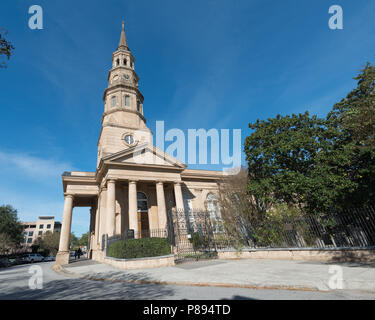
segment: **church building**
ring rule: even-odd
[[[69,263],[69,247],[73,207],[90,207],[90,227],[89,248],[92,259],[100,261],[103,255],[102,246],[103,236],[122,235],[131,229],[135,238],[149,236],[153,230],[166,230],[170,221],[167,214],[173,209],[184,210],[188,216],[190,210],[205,209],[214,214],[218,209],[217,200],[218,182],[222,175],[222,171],[190,170],[187,165],[167,154],[153,145],[152,133],[146,124],[147,105],[144,109],[144,98],[138,85],[139,77],[135,70],[135,59],[128,46],[123,22],[119,45],[112,55],[112,66],[108,74],[108,85],[103,94],[104,110],[101,120],[101,129],[98,140],[97,164],[95,172],[78,171],[64,172],[62,176],[64,199],[64,205],[60,243],[56,263],[61,265]]]

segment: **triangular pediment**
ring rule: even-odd
[[[163,166],[164,167],[166,166],[178,168],[187,168],[186,164],[171,156],[159,149],[152,145],[146,143],[130,147],[114,154],[109,155],[103,158],[104,161],[109,162],[127,164],[131,164]]]

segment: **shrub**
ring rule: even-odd
[[[191,239],[190,237],[190,242],[192,243],[194,250],[195,251],[196,251],[203,248],[208,246],[209,241],[207,237],[203,236],[201,236],[198,232],[194,232],[196,233],[193,233]]]
[[[151,257],[167,255],[171,253],[171,249],[167,239],[163,238],[142,238],[140,239],[129,239],[125,242],[121,241],[118,241],[112,244],[109,249],[109,256],[116,258],[128,259],[133,258]]]
[[[124,242],[120,240],[120,241],[113,242],[109,248],[109,255],[110,257],[119,258],[123,258],[125,249],[125,244]]]

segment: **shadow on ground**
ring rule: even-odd
[[[0,300],[15,299],[50,299],[54,300],[61,299],[67,300],[84,299],[124,299],[128,300],[137,299],[156,299],[174,296],[174,290],[163,285],[137,284],[133,283],[119,282],[96,281],[81,279],[62,279],[60,280],[54,280],[43,284],[43,289],[37,289],[33,290],[24,286],[20,287],[2,286],[0,296]],[[128,280],[133,280],[150,281],[146,275],[139,274],[137,275],[129,275]]]

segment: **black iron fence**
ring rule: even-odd
[[[362,247],[370,247],[375,246],[375,210],[372,206],[358,209],[349,209],[339,212],[332,212],[324,214],[292,217],[267,218],[257,222],[247,223],[246,227],[237,228],[237,232],[233,232],[229,234],[226,232],[214,233],[215,243],[218,249],[222,249],[238,247],[265,248],[335,248]]]
[[[203,210],[196,211],[172,210],[169,214],[169,218],[171,229],[171,238],[173,242],[175,256],[175,260],[177,263],[189,260],[197,260],[217,257],[217,252],[214,238],[215,226],[208,212]]]
[[[141,230],[136,233],[132,230],[126,230],[122,234],[111,237],[103,234],[102,245],[102,250],[106,250],[107,256],[110,245],[116,241],[137,238],[149,238],[156,237],[167,238],[169,243],[173,246],[176,261],[195,260],[217,257],[217,250],[243,248],[330,248],[343,248],[358,247],[365,248],[375,246],[375,207],[366,207],[359,209],[350,209],[342,211],[316,215],[288,216],[269,216],[257,222],[240,219],[236,222],[232,222],[231,233],[223,221],[218,221],[217,216],[213,217],[206,211],[173,211],[169,212],[167,229],[159,229]]]

